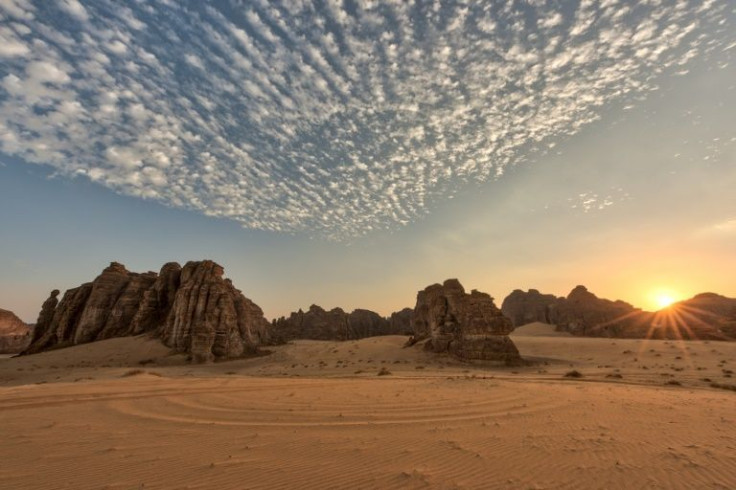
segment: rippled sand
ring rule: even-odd
[[[522,354],[536,359],[537,365],[521,368],[489,367],[433,357],[417,349],[401,349],[404,337],[383,337],[343,343],[301,341],[275,349],[271,356],[202,366],[181,365],[181,358],[145,338],[119,339],[18,359],[0,360],[0,462],[0,487],[9,488],[537,488],[736,488],[736,392],[711,387],[710,383],[728,384],[728,366],[736,365],[736,344],[651,342],[545,336],[544,327],[537,326],[514,334]],[[584,374],[582,378],[564,378],[572,368]],[[383,367],[392,374],[376,376]]]

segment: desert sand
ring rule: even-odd
[[[731,371],[736,365],[736,343],[656,341],[580,338],[554,332],[550,325],[532,324],[519,328],[511,336],[524,357],[533,361],[532,366],[510,367],[464,362],[423,352],[421,347],[401,348],[407,337],[393,336],[342,342],[298,341],[271,349],[271,355],[204,365],[189,365],[158,342],[144,337],[119,338],[18,358],[0,359],[0,487],[9,489],[264,488],[736,488],[736,392],[726,388],[736,385]],[[574,370],[583,377],[565,377]],[[391,374],[377,375],[382,368]]]

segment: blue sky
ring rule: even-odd
[[[223,264],[236,285],[274,317],[316,302],[324,306],[365,307],[384,313],[412,304],[417,289],[452,276],[501,298],[515,287],[533,287],[561,295],[580,282],[602,295],[645,305],[652,291],[665,288],[683,296],[709,289],[736,296],[732,275],[736,237],[736,95],[736,6],[727,0],[418,2],[303,1],[141,2],[0,0],[0,267],[0,305],[32,321],[49,288],[67,289],[92,278],[111,260],[123,261],[132,270],[156,269],[166,261],[212,258]]]

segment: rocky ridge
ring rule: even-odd
[[[490,295],[474,290],[469,295],[457,279],[448,279],[442,285],[434,284],[418,292],[412,320],[414,335],[410,343],[414,343],[426,340],[425,347],[437,353],[448,352],[462,359],[470,359],[501,361],[508,363],[515,363],[521,360],[518,350],[508,335],[513,329],[512,324],[495,305]]]
[[[644,311],[620,300],[615,301],[599,298],[582,286],[576,286],[565,298],[558,298],[553,295],[544,295],[533,289],[526,292],[515,290],[503,301],[502,310],[518,326],[535,321],[558,325],[556,329],[580,336],[626,338],[736,340],[736,300],[712,293],[702,293],[688,300],[678,302],[665,309],[655,312]]]
[[[356,309],[349,313],[345,312],[342,308],[334,308],[328,311],[317,305],[311,305],[306,312],[301,310],[291,313],[289,317],[283,317],[273,320],[271,334],[276,341],[283,342],[296,339],[325,340],[354,340],[367,337],[387,335],[411,335],[410,320],[411,309],[406,309],[392,314],[391,318],[387,319],[372,311],[363,309]]]
[[[62,299],[58,300],[59,290],[54,290],[42,306],[31,343],[24,353],[30,354],[56,348],[110,338],[147,333],[154,334],[175,351],[189,354],[193,361],[200,362],[237,357],[254,351],[267,340],[268,323],[261,309],[235,288],[230,280],[223,277],[224,269],[212,261],[187,262],[183,268],[177,263],[166,263],[159,273],[131,273],[121,264],[113,261],[94,281],[66,291]]]

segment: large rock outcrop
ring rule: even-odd
[[[534,322],[551,323],[550,318],[550,306],[554,304],[558,299],[555,295],[541,293],[535,289],[531,289],[527,292],[517,289],[508,296],[502,301],[501,312],[511,320],[514,327],[520,326]]]
[[[151,272],[140,274],[127,271],[123,265],[113,262],[92,282],[67,291],[59,303],[56,289],[42,307],[31,344],[23,353],[30,354],[51,349],[117,337],[152,332],[167,345],[179,352],[188,353],[195,362],[203,362],[217,359],[237,357],[254,351],[267,340],[268,323],[259,307],[242,295],[223,274],[223,268],[210,260],[188,263],[183,267],[173,262],[163,266],[159,274]]]
[[[0,354],[11,354],[18,353],[27,347],[31,340],[31,328],[19,318],[11,311],[0,309]]]
[[[231,358],[254,352],[256,348],[266,340],[268,325],[260,308],[241,294],[233,285],[231,281],[223,278],[224,269],[213,261],[188,262],[181,271],[179,286],[162,332],[162,339],[165,344],[181,352],[189,352],[195,362],[205,362],[220,358]]]
[[[502,309],[518,325],[532,321],[540,321],[557,325],[557,329],[579,336],[626,338],[736,340],[736,300],[713,293],[704,293],[687,300],[681,301],[657,312],[644,311],[620,300],[615,301],[599,298],[583,286],[576,286],[567,297],[557,298],[531,290],[527,293],[516,289],[504,301]]]
[[[307,312],[300,310],[292,313],[288,318],[284,317],[274,320],[271,332],[274,338],[282,342],[297,339],[324,340],[352,340],[375,336],[390,335],[407,335],[407,329],[403,327],[398,316],[395,320],[387,319],[372,311],[363,309],[357,309],[349,313],[340,308],[334,308],[328,311],[316,305],[311,305]]]
[[[412,320],[414,334],[413,343],[428,339],[425,347],[437,353],[448,352],[462,359],[472,359],[502,361],[508,363],[520,362],[520,354],[508,335],[513,329],[511,322],[495,305],[490,295],[474,290],[468,295],[457,279],[448,279],[442,285],[434,284],[419,292]]]

